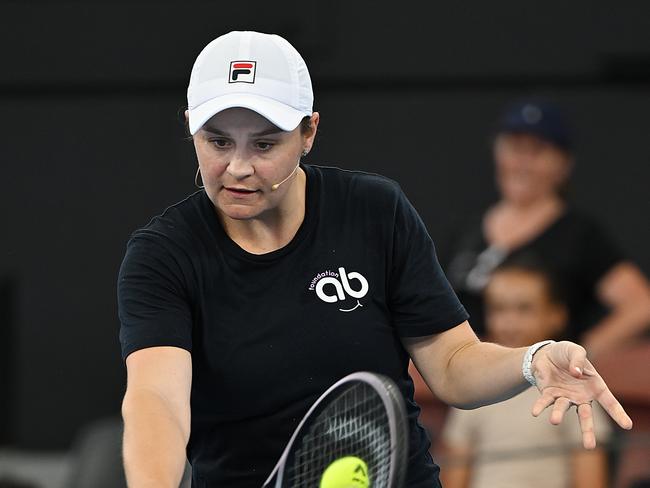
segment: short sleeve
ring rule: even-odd
[[[405,337],[425,336],[445,331],[466,321],[469,316],[452,289],[439,264],[436,254],[434,244],[419,215],[403,193],[399,191],[396,207],[393,241],[393,262],[389,282],[389,303],[395,325],[400,336]]]
[[[581,247],[581,257],[580,261],[582,269],[582,276],[585,283],[592,285],[597,282],[614,266],[624,260],[624,256],[622,252],[608,233],[599,225],[596,222],[586,219],[581,237],[582,242]]]
[[[475,425],[476,411],[472,410],[460,410],[453,407],[449,409],[441,435],[443,442],[450,447],[469,447],[475,442]]]
[[[119,334],[123,359],[136,350],[157,346],[174,346],[191,351],[192,343],[192,318],[182,268],[178,257],[154,235],[141,232],[135,234],[128,243],[126,252],[118,277],[118,313],[121,326]]]

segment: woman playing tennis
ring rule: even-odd
[[[569,342],[539,343],[528,348],[511,349],[478,341],[467,321],[468,317],[439,267],[432,242],[418,214],[395,182],[380,176],[300,163],[313,146],[320,118],[312,109],[313,97],[308,69],[298,52],[282,37],[251,32],[231,32],[210,43],[195,60],[188,90],[188,119],[204,188],[167,209],[131,236],[118,280],[120,338],[128,372],[128,385],[123,404],[125,465],[130,488],[178,487],[187,455],[192,466],[193,487],[261,487],[296,426],[313,401],[336,380],[354,371],[373,371],[394,379],[405,398],[410,429],[407,487],[439,487],[438,470],[428,453],[429,440],[416,422],[418,412],[407,370],[410,357],[435,395],[452,405],[468,409],[506,399],[535,383],[541,394],[531,409],[533,415],[552,407],[551,423],[559,423],[572,405],[577,408],[586,449],[595,446],[590,403],[596,399],[621,427],[631,429],[631,421],[586,357],[583,347]]]

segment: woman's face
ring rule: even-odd
[[[568,154],[553,144],[531,134],[519,133],[505,133],[498,136],[494,145],[494,156],[496,164],[496,176],[497,184],[504,199],[518,203],[525,204],[558,193],[559,188],[564,184],[569,175],[571,167],[571,159]]]
[[[310,151],[314,139],[318,122],[318,113],[312,114],[312,132],[302,135],[300,126],[289,132],[281,130],[256,112],[242,108],[231,108],[216,114],[195,134],[193,139],[204,186],[209,197],[218,210],[231,219],[243,220],[261,217],[265,213],[279,208],[296,180],[294,176],[273,191],[272,186],[287,178],[295,169],[304,150]]]

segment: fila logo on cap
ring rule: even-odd
[[[256,61],[232,61],[230,64],[230,68],[229,83],[237,83],[241,82],[246,83],[255,83]]]

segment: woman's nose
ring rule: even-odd
[[[226,170],[230,175],[237,179],[242,179],[253,174],[254,172],[254,168],[250,160],[250,156],[245,150],[235,150],[233,153]]]

